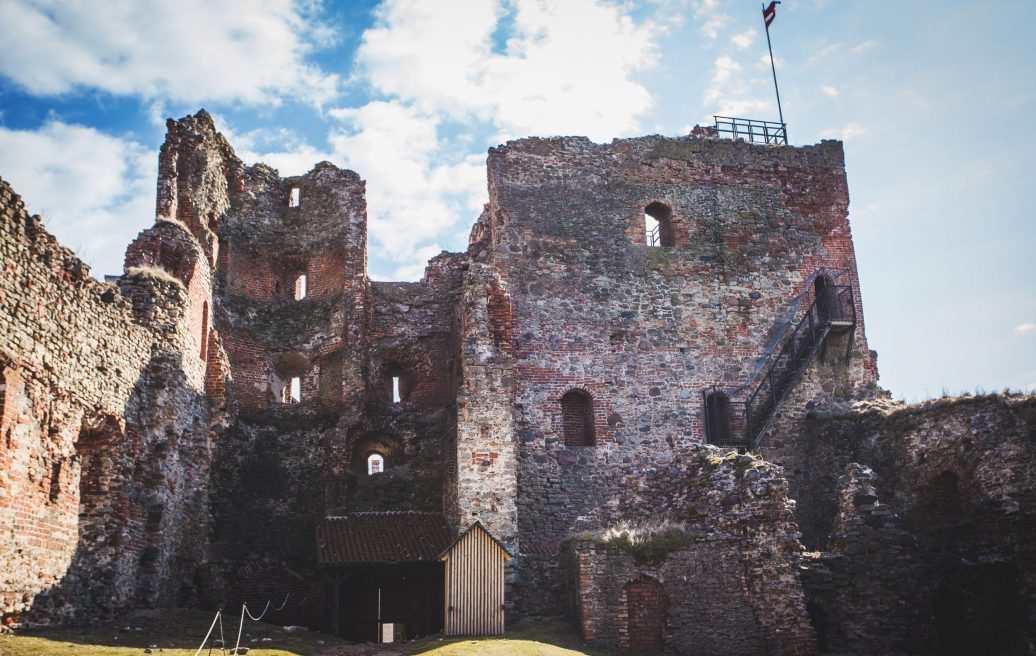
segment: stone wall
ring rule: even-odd
[[[648,518],[639,523],[631,521],[578,536],[565,543],[570,593],[584,637],[595,642],[632,648],[644,643],[644,624],[651,625],[652,618],[630,598],[643,580],[662,586],[663,642],[667,653],[700,655],[745,654],[814,654],[817,649],[807,617],[804,595],[796,577],[795,563],[799,554],[797,534],[780,469],[747,455],[723,454],[715,448],[699,447],[684,453],[678,471],[651,474],[652,483],[633,486],[637,489],[619,500],[630,516]]]
[[[673,139],[654,136],[596,145],[583,138],[524,139],[489,151],[489,203],[472,230],[468,252],[434,257],[418,283],[372,282],[366,275],[366,204],[361,177],[324,161],[303,176],[283,178],[266,165],[244,166],[205,112],[171,122],[159,159],[156,223],[130,244],[118,286],[96,282],[73,253],[59,245],[0,180],[0,441],[0,614],[8,625],[95,620],[134,606],[216,606],[290,598],[272,621],[319,626],[330,608],[316,563],[314,522],[325,515],[385,510],[441,511],[456,530],[478,519],[515,554],[508,567],[508,611],[517,616],[575,614],[587,638],[606,644],[704,654],[929,653],[1036,652],[1036,522],[1034,518],[1036,403],[1032,397],[982,397],[898,407],[881,400],[874,352],[868,350],[848,218],[848,192],[840,143],[774,148],[695,136]],[[808,306],[817,275],[835,270],[853,291],[856,331],[830,339],[775,415],[760,450],[772,463],[706,446],[702,391],[748,383],[783,330]],[[659,221],[659,245],[647,245],[646,212]],[[368,474],[371,454],[384,458],[384,472]]]
[[[861,404],[846,413],[814,415],[802,442],[804,471],[796,485],[809,503],[799,502],[797,513],[807,539],[825,549],[807,556],[803,576],[814,621],[823,645],[833,653],[943,654],[970,653],[1027,654],[1036,651],[1036,484],[1036,396],[994,396],[934,400],[915,406],[876,402]]]
[[[83,263],[44,230],[40,217],[30,217],[11,188],[0,180],[0,267],[4,270],[0,300],[0,366],[3,370],[0,472],[0,613],[5,623],[27,625],[104,618],[132,605],[186,605],[197,599],[192,577],[205,554],[203,546],[208,524],[209,407],[203,392],[207,363],[200,355],[202,336],[190,288],[164,260],[134,268],[114,286],[94,280]]]
[[[847,216],[848,197],[841,146],[836,141],[798,148],[771,148],[711,139],[646,137],[598,145],[581,138],[524,139],[491,150],[488,164],[490,203],[472,233],[470,250],[475,260],[492,263],[509,295],[513,354],[513,401],[513,419],[518,446],[518,531],[524,556],[512,563],[528,586],[553,587],[559,542],[603,508],[610,508],[631,480],[672,467],[685,447],[704,442],[702,392],[713,385],[731,387],[746,383],[817,272],[824,267],[842,271],[842,283],[852,285],[859,323],[850,348],[854,358],[836,369],[815,366],[796,403],[836,397],[861,398],[874,388],[876,364],[866,345],[855,262]],[[561,398],[574,391],[590,399],[595,446],[565,444]],[[665,206],[669,246],[644,245],[645,210]]]

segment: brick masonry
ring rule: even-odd
[[[137,606],[217,606],[290,597],[273,622],[325,626],[329,606],[315,554],[315,524],[324,516],[357,511],[441,511],[455,531],[478,519],[515,554],[507,571],[509,615],[572,615],[589,640],[636,649],[700,654],[937,653],[937,644],[995,645],[1003,653],[1032,653],[1034,623],[1032,397],[995,397],[889,409],[877,384],[876,355],[867,345],[848,215],[848,191],[841,143],[775,148],[718,140],[703,132],[676,139],[654,136],[595,144],[583,138],[522,139],[489,150],[489,202],[472,229],[468,251],[435,256],[418,283],[371,281],[366,272],[366,200],[361,176],[323,161],[303,176],[284,178],[266,165],[245,166],[204,111],[170,123],[159,161],[155,223],[130,244],[118,285],[102,284],[0,183],[0,374],[0,612],[6,625],[88,622]],[[800,379],[764,436],[760,451],[770,462],[706,446],[702,391],[714,385],[731,388],[747,382],[821,269],[837,269],[854,294],[857,331],[836,337]],[[671,523],[676,528],[638,552],[614,536]],[[647,211],[661,220],[662,247],[644,244]],[[382,456],[385,472],[368,476],[367,458]]]

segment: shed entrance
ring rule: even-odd
[[[391,635],[392,641],[408,640],[418,636],[436,633],[443,629],[444,567],[438,556],[451,542],[452,534],[441,514],[403,511],[356,513],[344,516],[323,518],[317,525],[318,560],[324,571],[326,586],[324,618],[327,630],[354,641],[376,642]]]
[[[441,563],[405,563],[405,564],[342,568],[331,575],[332,587],[337,587],[338,603],[328,604],[332,630],[337,622],[336,633],[342,637],[359,642],[381,642],[380,627],[390,625],[396,628],[391,633],[393,641],[407,640],[420,636],[430,635],[442,631],[443,568]],[[338,578],[338,586],[334,584],[336,574]]]

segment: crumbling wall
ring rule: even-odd
[[[341,170],[324,161],[303,177],[280,179],[274,170],[257,164],[242,173],[242,191],[234,197],[219,227],[222,254],[217,263],[219,285],[216,320],[224,341],[235,383],[235,394],[242,414],[260,414],[273,404],[290,402],[290,380],[300,378],[300,400],[333,411],[347,402],[362,403],[366,391],[362,376],[369,311],[369,291],[366,276],[366,221],[363,183],[354,172]],[[298,190],[298,205],[294,205],[293,190]]]
[[[598,145],[581,138],[525,139],[489,151],[490,203],[472,234],[471,252],[475,260],[493,264],[510,296],[514,357],[514,420],[518,449],[518,526],[525,557],[513,563],[527,585],[549,587],[556,574],[558,544],[600,507],[609,506],[622,489],[648,472],[668,469],[686,446],[705,442],[702,392],[714,384],[729,388],[746,382],[816,271],[826,267],[842,271],[842,283],[852,285],[859,324],[851,349],[855,357],[834,375],[854,399],[872,391],[877,371],[866,345],[855,262],[847,216],[848,196],[841,145],[835,141],[801,148],[770,148],[708,139],[647,137]],[[566,444],[561,398],[573,391],[589,398],[594,447]],[[644,244],[644,212],[659,205],[666,209],[668,246]],[[834,394],[822,370],[803,394],[824,399]],[[554,596],[527,611],[557,610]]]
[[[616,502],[621,508],[605,514],[644,518],[582,533],[565,543],[567,575],[577,622],[587,640],[634,649],[643,643],[643,627],[632,626],[656,609],[635,607],[630,586],[643,579],[662,586],[663,649],[670,654],[816,654],[816,643],[806,614],[805,597],[794,570],[800,549],[786,486],[780,469],[748,455],[726,454],[709,447],[690,448],[681,459],[681,464],[665,472],[655,472]],[[608,525],[607,519],[594,523]]]
[[[40,217],[30,217],[11,188],[0,180],[0,255],[3,271],[0,316],[0,357],[3,374],[0,471],[0,524],[6,528],[0,538],[0,613],[8,624],[43,624],[65,621],[88,622],[134,605],[189,604],[195,593],[193,579],[199,560],[204,558],[204,536],[207,529],[208,405],[203,393],[207,361],[200,357],[200,330],[191,323],[189,294],[184,282],[158,266],[135,269],[119,280],[119,288],[91,279],[86,266],[44,230]]]
[[[890,403],[864,403],[847,412],[813,416],[804,443],[807,472],[798,485],[814,502],[797,510],[805,534],[825,549],[806,559],[803,579],[823,645],[833,653],[1032,653],[1036,645],[1032,627],[1036,625],[1036,456],[1036,396],[993,396],[935,400],[914,406]]]

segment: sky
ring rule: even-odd
[[[153,222],[158,149],[164,139],[165,119],[207,109],[245,163],[267,162],[285,176],[302,174],[322,159],[357,171],[367,182],[370,275],[377,280],[417,280],[427,259],[442,250],[461,251],[487,197],[484,163],[488,147],[524,136],[585,135],[597,142],[646,134],[683,135],[715,114],[769,120],[778,116],[759,2],[737,0],[347,0],[216,0],[65,2],[54,0],[0,0],[0,172],[59,239],[92,266],[94,275],[120,273],[125,245]],[[957,2],[950,0],[783,0],[770,30],[790,143],[803,146],[831,138],[844,140],[854,235],[869,344],[878,352],[881,382],[895,397],[911,401],[963,392],[1036,389],[1036,229],[1026,196],[1036,189],[1036,65],[1031,42],[1036,20],[1031,1]]]

